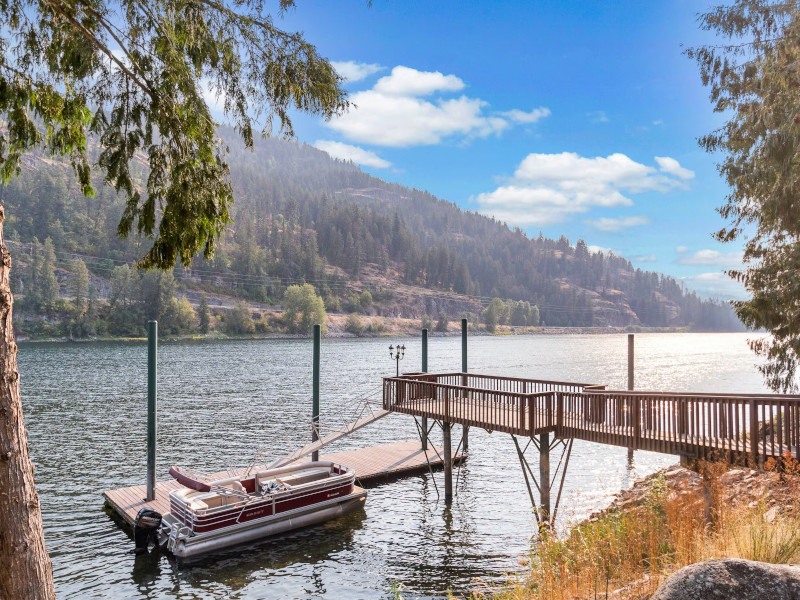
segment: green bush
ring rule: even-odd
[[[229,311],[224,320],[224,328],[226,333],[233,334],[255,333],[255,325],[248,305],[244,303],[239,303],[234,308]]]
[[[365,333],[366,329],[363,323],[359,317],[354,314],[348,316],[345,328],[346,331],[357,336],[361,336]]]
[[[367,328],[368,333],[377,334],[382,333],[386,331],[386,324],[381,321],[377,321],[370,324]]]

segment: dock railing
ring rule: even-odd
[[[433,374],[421,373],[409,373],[396,377],[384,378],[384,410],[438,419],[491,430],[527,436],[537,433],[556,430],[558,414],[557,393],[578,391],[588,388],[602,389],[603,386],[568,382],[506,377],[457,372]]]
[[[455,372],[435,374],[411,373],[383,379],[383,409],[519,435],[531,436],[550,431],[562,438],[573,438],[700,459],[736,458],[753,465],[769,457],[777,457],[787,452],[800,459],[800,395],[683,393],[606,390],[604,385],[508,377]]]
[[[760,458],[777,457],[788,451],[795,457],[800,456],[800,396],[768,394],[731,394],[643,392],[605,390],[601,392],[564,393],[560,404],[565,416],[557,435],[702,459],[714,459],[729,455],[740,456],[753,465],[758,464]]]

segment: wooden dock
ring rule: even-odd
[[[634,449],[639,449],[704,460],[734,460],[755,467],[767,459],[780,457],[787,452],[800,459],[800,395],[639,392],[627,390],[607,390],[601,385],[493,376],[470,373],[423,374],[384,378],[383,406],[386,410],[530,438],[551,433],[561,439],[577,439]]]
[[[354,468],[358,482],[368,483],[398,476],[427,471],[429,461],[432,468],[442,468],[442,448],[435,449],[431,444],[426,454],[417,440],[370,447],[320,456],[320,460],[336,462]],[[144,507],[152,508],[164,515],[169,512],[169,492],[182,486],[176,480],[160,481],[156,484],[155,501],[145,502],[145,485],[140,485],[105,491],[103,495],[109,507],[131,525],[138,511]],[[245,468],[228,471],[222,471],[211,476],[220,479],[235,476]],[[464,457],[460,454],[455,459],[456,463]]]

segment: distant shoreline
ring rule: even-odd
[[[493,334],[481,329],[469,329],[469,336],[504,338],[518,336],[556,335],[592,335],[638,333],[742,333],[740,332],[692,331],[687,327],[662,328],[632,327],[536,327],[518,331],[499,331]],[[311,334],[268,333],[264,334],[243,334],[237,335],[214,332],[210,334],[166,335],[158,337],[161,342],[209,341],[274,340],[311,339]],[[118,337],[108,336],[70,339],[65,337],[31,338],[21,336],[15,341],[19,344],[56,343],[73,343],[78,344],[119,342],[136,343],[147,342],[147,337]],[[328,339],[363,339],[414,338],[419,336],[421,330],[417,332],[387,330],[379,333],[358,335],[339,331],[330,331],[322,335]],[[460,328],[453,327],[446,332],[429,331],[429,337],[458,337],[461,333]]]

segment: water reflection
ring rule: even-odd
[[[334,598],[343,600],[388,597],[394,581],[403,583],[405,597],[434,598],[467,593],[476,578],[493,579],[518,568],[520,557],[527,556],[536,523],[513,442],[507,435],[471,429],[469,458],[459,470],[453,507],[443,506],[443,474],[422,474],[372,486],[364,511],[260,544],[231,550],[188,565],[161,555],[133,557],[130,537],[99,510],[101,491],[143,482],[145,467],[146,346],[142,344],[22,345],[20,363],[26,419],[42,504],[46,538],[59,598],[166,599]],[[211,472],[248,463],[257,447],[274,456],[306,441],[310,416],[311,344],[310,340],[162,343],[160,357],[158,477],[165,478],[170,464],[183,464]],[[475,338],[470,341],[470,364],[473,371],[565,380],[597,381],[619,389],[626,383],[625,335]],[[637,385],[642,389],[757,392],[763,389],[743,335],[637,335]],[[558,514],[562,526],[606,504],[614,493],[637,477],[674,462],[677,458],[639,451],[630,465],[626,449],[575,441]],[[360,394],[380,394],[380,377],[394,374],[394,364],[384,359],[386,340],[322,340],[322,424],[348,412]],[[333,451],[419,437],[413,419],[405,415],[392,415],[342,441]],[[429,344],[430,370],[451,370],[460,367],[460,339],[432,338]],[[420,342],[406,339],[406,368],[417,369]],[[432,430],[432,443],[441,444],[441,432]],[[530,465],[537,472],[535,452]]]

